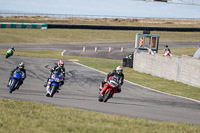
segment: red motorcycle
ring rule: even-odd
[[[112,98],[115,92],[116,94],[117,90],[117,89],[119,85],[119,81],[117,76],[113,76],[109,77],[109,78],[108,82],[104,84],[104,87],[107,86],[106,90],[103,92],[103,95],[101,95],[102,88],[100,87],[99,99],[97,99],[101,102],[107,102],[107,100],[111,98],[111,96]]]

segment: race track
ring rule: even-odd
[[[171,121],[176,122],[196,124],[200,125],[200,102],[187,99],[179,97],[168,95],[151,90],[144,87],[133,84],[126,81],[125,82],[122,88],[122,92],[113,96],[115,97],[111,99],[106,103],[102,103],[98,102],[98,91],[99,83],[105,78],[105,74],[94,70],[89,68],[67,60],[65,60],[66,74],[66,80],[59,93],[55,94],[54,98],[46,97],[45,94],[45,89],[43,85],[49,75],[48,70],[59,60],[48,58],[34,58],[14,56],[8,59],[5,59],[5,56],[0,56],[0,97],[1,98],[15,99],[29,101],[35,101],[39,103],[46,104],[53,104],[57,106],[70,107],[89,110],[106,113],[114,114],[123,115],[136,118],[142,118],[150,120],[163,121]],[[10,71],[21,61],[25,63],[27,71],[27,78],[22,85],[19,90],[15,91],[11,94],[6,86],[7,84]]]
[[[17,52],[18,49],[23,50],[21,49],[28,50],[56,50],[61,51],[65,50],[67,51],[63,54],[66,56],[83,56],[88,57],[101,58],[114,59],[121,60],[134,51],[134,46],[135,46],[134,42],[115,42],[111,43],[89,43],[85,44],[81,43],[73,44],[0,44],[0,49],[7,49],[11,46],[14,46]],[[162,50],[163,48],[164,50],[165,45],[168,45],[170,49],[171,48],[190,48],[194,47],[198,48],[198,46],[200,43],[200,42],[196,41],[192,42],[160,42],[159,45],[158,49]],[[95,48],[96,46],[97,48],[97,52],[94,52]],[[83,48],[85,45],[85,52],[83,52]],[[111,47],[111,52],[109,52],[109,47]],[[123,52],[121,52],[121,48],[123,47]],[[173,50],[172,53],[173,55]]]

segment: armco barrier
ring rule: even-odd
[[[133,69],[140,72],[153,75],[154,76],[156,76],[170,80],[178,81],[189,85],[191,86],[200,87],[199,80],[200,82],[200,60],[195,58],[184,55],[181,56],[181,57],[173,55],[172,57],[164,56],[163,56],[160,54],[151,55],[143,52],[139,53],[137,53],[135,52],[134,54]]]
[[[0,23],[0,28],[25,28],[42,29],[52,28],[63,29],[86,29],[103,30],[133,30],[150,31],[160,31],[177,32],[200,32],[200,28],[182,27],[148,27],[130,26],[117,26],[99,25],[79,25],[61,24],[49,24],[31,23]]]
[[[160,31],[177,32],[200,32],[200,28],[183,27],[147,27],[131,26],[116,26],[100,25],[78,25],[62,24],[48,24],[48,28],[66,29],[87,29],[104,30],[133,30],[150,31]]]
[[[16,28],[31,29],[47,29],[48,25],[47,27],[47,24],[35,23],[0,23],[0,28]]]

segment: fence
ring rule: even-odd
[[[146,53],[142,52],[140,53],[134,53],[133,69],[140,72],[149,74],[170,80],[178,81],[192,86],[199,87],[200,87],[199,80],[200,82],[200,60],[184,55],[180,56],[182,57],[176,56],[168,57],[160,55],[161,54],[150,55]]]

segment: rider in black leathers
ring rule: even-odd
[[[9,86],[9,82],[11,78],[12,77],[14,72],[18,69],[21,69],[19,70],[24,72],[24,74],[21,81],[20,82],[18,87],[21,86],[22,85],[24,80],[25,80],[26,76],[26,70],[24,68],[25,66],[23,62],[21,62],[16,68],[11,71],[10,76],[8,81],[7,88]],[[20,88],[16,88],[18,89]]]
[[[53,67],[51,68],[49,72],[50,72],[50,74],[49,78],[48,78],[46,83],[45,83],[44,87],[46,87],[49,80],[54,72],[54,71],[58,71],[62,73],[63,74],[63,78],[65,78],[65,73],[64,62],[65,61],[61,60],[57,63],[59,64],[57,64]],[[61,85],[62,85],[65,83],[63,82]]]
[[[107,87],[104,86],[104,85],[108,80],[110,76],[112,76],[116,75],[119,79],[117,80],[119,80],[119,84],[120,84],[117,89],[117,92],[120,93],[121,91],[121,86],[123,85],[124,77],[123,70],[122,66],[118,66],[116,69],[116,70],[111,71],[108,75],[107,73],[107,76],[103,82],[102,80],[102,86],[99,88],[104,88],[101,90],[100,91],[104,92]]]
[[[60,60],[57,65],[56,65],[50,69],[50,76],[47,80],[47,81],[44,86],[44,87],[48,87],[46,88],[47,90],[47,96],[49,93],[50,83],[48,83],[52,75],[55,71],[61,72],[63,75],[63,82],[61,82],[60,86],[64,85],[65,75],[64,61],[62,60]],[[57,92],[59,92],[58,89]]]

